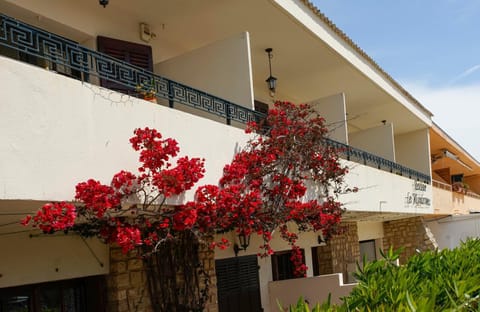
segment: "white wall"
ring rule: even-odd
[[[448,248],[451,249],[457,247],[460,243],[468,238],[480,238],[480,215],[474,214],[476,215],[460,216],[451,216],[427,222],[437,242],[440,249]]]
[[[248,108],[253,108],[253,87],[251,66],[250,43],[248,31],[213,43],[159,63],[155,64],[155,73],[173,80],[204,91]]]
[[[376,239],[383,238],[384,234],[383,226],[383,222],[372,222],[366,221],[364,222],[357,222],[358,235],[359,241],[370,240]]]
[[[373,154],[395,162],[395,146],[393,134],[393,126],[391,123],[377,127],[371,128],[353,133],[349,134],[349,144],[354,147],[358,148]]]
[[[421,172],[427,174],[431,174],[431,168],[429,130],[427,128],[420,130],[401,135],[395,136],[395,151],[396,159],[398,163]]]
[[[345,94],[343,93],[334,95],[309,102],[310,105],[324,118],[329,131],[329,137],[332,139],[345,144],[348,144],[348,134],[346,117],[346,113]]]
[[[105,274],[109,274],[109,250],[108,246],[93,238],[82,240],[80,236],[72,234],[66,236],[62,233],[53,235],[40,234],[40,231],[24,227],[19,224],[20,219],[24,217],[23,213],[28,213],[36,210],[42,206],[43,202],[33,201],[8,201],[0,200],[0,225],[0,244],[1,248],[0,267],[0,288],[28,284],[87,276]],[[7,215],[13,213],[17,215]]]
[[[164,137],[172,137],[179,142],[181,155],[206,158],[206,176],[198,184],[217,184],[224,165],[230,162],[235,152],[242,147],[248,138],[242,130],[159,105],[126,96],[58,75],[36,67],[0,57],[0,83],[3,89],[0,107],[0,124],[2,124],[0,152],[2,159],[0,163],[0,199],[71,200],[74,196],[74,187],[78,182],[93,178],[97,179],[104,183],[110,183],[112,175],[123,169],[136,172],[138,155],[128,144],[135,128],[148,126],[158,129]],[[186,197],[191,199],[193,192],[188,192]]]
[[[340,201],[344,203],[347,210],[356,211],[384,212],[407,213],[424,214],[433,213],[432,196],[432,186],[420,182],[420,187],[425,187],[425,190],[416,189],[415,181],[408,178],[385,171],[348,161],[342,160],[350,169],[345,178],[346,185],[350,187],[358,187],[359,191],[355,193],[344,194],[340,196]],[[424,204],[420,202],[421,198],[428,200],[430,204]]]
[[[356,284],[343,284],[343,275],[340,273],[312,277],[301,279],[293,279],[271,282],[269,283],[270,303],[271,311],[280,312],[277,303],[280,303],[283,307],[282,311],[287,311],[290,305],[295,305],[300,297],[301,296],[313,306],[318,303],[323,304],[331,294],[331,302],[334,304],[341,304],[341,298],[349,295]]]

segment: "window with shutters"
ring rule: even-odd
[[[217,280],[218,308],[220,312],[262,311],[260,295],[258,268],[258,263],[256,255],[217,260],[215,261]]]
[[[97,38],[97,45],[98,51],[106,54],[119,60],[141,68],[153,73],[153,62],[151,46],[124,41],[116,39],[99,36]],[[135,89],[116,82],[131,79],[123,72],[114,66],[108,69],[112,71],[111,75],[112,79],[111,80],[101,79],[101,86],[127,94],[136,94]]]

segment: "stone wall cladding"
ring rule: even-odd
[[[403,251],[400,256],[400,264],[406,263],[407,259],[415,254],[417,249],[420,251],[433,250],[438,247],[438,246],[433,236],[424,221],[422,217],[414,217],[397,220],[384,222],[384,234],[383,245],[385,250],[388,250],[392,246],[394,250],[401,248],[403,248]]]
[[[107,277],[107,290],[108,296],[107,311],[112,312],[129,312],[138,311],[153,312],[150,302],[149,295],[148,286],[144,267],[138,251],[132,251],[127,254],[123,254],[121,248],[115,247],[111,247],[110,252],[110,273]]]
[[[327,241],[327,245],[319,247],[318,251],[319,255],[319,268],[320,274],[343,273],[344,282],[347,283],[349,280],[349,272],[354,268],[356,263],[359,259],[360,255],[357,224],[354,222],[348,222],[340,225],[344,230],[341,234],[335,235]]]
[[[136,250],[123,255],[121,248],[117,247],[111,247],[110,252],[110,274],[106,277],[107,283],[107,311],[112,312],[154,312],[151,304],[147,278],[143,260],[139,257],[140,253]],[[199,257],[210,279],[209,284],[209,292],[208,301],[204,310],[206,312],[218,312],[217,299],[216,278],[214,256],[214,251],[204,247],[199,252]],[[206,282],[202,281],[201,288]]]
[[[202,247],[199,252],[199,258],[203,265],[204,269],[209,277],[209,293],[208,300],[205,307],[204,312],[218,312],[217,297],[217,292],[216,277],[215,266],[214,251],[209,249],[208,247]],[[199,286],[204,287],[203,283]]]

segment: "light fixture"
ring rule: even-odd
[[[269,76],[266,80],[268,87],[268,88],[270,92],[270,96],[272,97],[275,95],[276,85],[277,78],[273,77],[272,74],[271,64],[271,60],[273,57],[272,53],[273,49],[272,48],[268,48],[264,51],[268,53],[269,69]]]
[[[156,34],[151,31],[151,28],[149,24],[145,23],[140,23],[140,39],[145,42],[148,43],[153,39],[156,38]]]
[[[105,9],[106,5],[108,5],[109,1],[110,0],[99,0],[99,4],[103,6]]]
[[[248,247],[250,243],[250,235],[247,235],[243,232],[241,232],[238,236],[239,244],[235,243],[233,246],[233,249],[236,257],[241,249],[245,251]]]
[[[319,235],[318,234],[317,239],[318,244],[326,244],[326,241],[324,237],[322,236],[324,235]]]
[[[246,250],[248,247],[250,243],[250,235],[247,235],[243,232],[238,235],[240,247],[244,250]]]

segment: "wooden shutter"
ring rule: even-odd
[[[153,62],[151,46],[129,42],[116,39],[99,36],[97,38],[97,43],[98,51],[106,54],[117,59],[142,68],[150,72],[153,72]],[[128,87],[114,82],[110,80],[101,79],[101,86],[128,94],[135,93],[134,88]]]
[[[261,307],[257,255],[247,256],[216,260],[217,288],[219,312],[238,312],[249,311],[253,312],[264,311]]]

